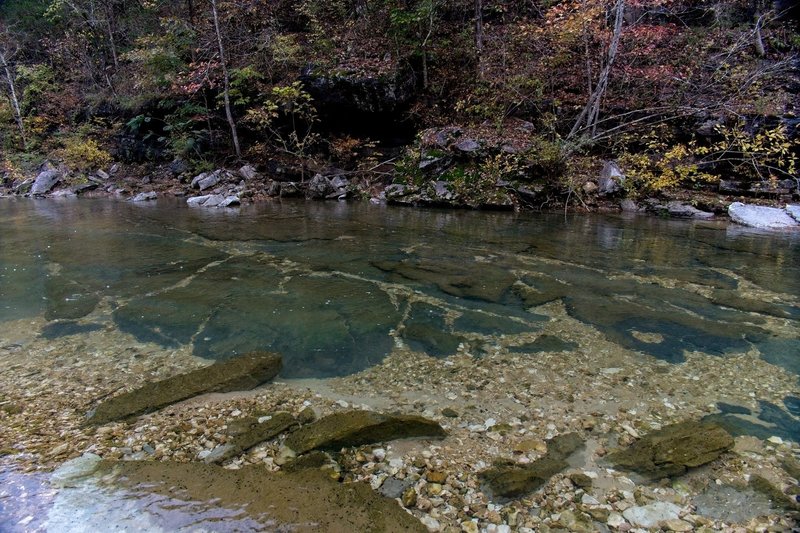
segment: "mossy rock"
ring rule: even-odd
[[[167,406],[201,394],[215,392],[226,392],[252,389],[274,378],[281,369],[282,359],[280,355],[266,352],[255,352],[224,361],[184,374],[153,383],[149,383],[137,389],[112,398],[99,405],[88,417],[88,423],[100,425],[113,421],[122,420],[153,412]]]
[[[367,411],[354,410],[330,415],[297,430],[286,439],[285,445],[299,455],[315,449],[330,450],[337,450],[342,448],[406,438],[424,437],[437,438],[445,437],[446,433],[437,422],[415,415],[390,415]]]
[[[518,497],[532,492],[540,488],[553,476],[569,466],[565,459],[583,447],[584,443],[577,433],[568,433],[554,438],[547,441],[547,453],[541,458],[527,465],[509,464],[498,464],[480,473],[479,477],[482,483],[482,490],[494,499],[504,499]]]
[[[554,475],[566,468],[568,464],[561,459],[546,456],[528,465],[521,466],[515,465],[498,465],[482,472],[479,476],[483,484],[483,490],[488,493],[491,498],[512,498],[533,492],[542,486]]]
[[[715,424],[695,421],[687,421],[671,425],[650,433],[627,448],[610,454],[608,458],[611,462],[624,469],[631,470],[651,478],[671,477],[681,475],[690,469],[712,462],[725,452],[733,448],[734,441],[730,434],[721,427]]]

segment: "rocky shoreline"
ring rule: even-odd
[[[162,198],[184,198],[188,207],[229,208],[252,202],[297,198],[319,201],[367,200],[373,203],[415,207],[477,208],[495,210],[518,210],[525,209],[579,212],[619,212],[688,220],[730,220],[738,224],[759,229],[800,229],[800,205],[790,203],[800,198],[800,189],[788,183],[781,189],[749,189],[728,180],[721,181],[716,192],[696,190],[675,190],[656,197],[632,199],[623,192],[625,177],[615,162],[607,162],[597,178],[588,178],[582,185],[582,198],[570,204],[571,191],[564,197],[551,197],[552,191],[499,180],[481,201],[467,201],[454,189],[455,185],[433,174],[421,181],[402,178],[374,181],[348,176],[348,172],[332,169],[307,174],[277,167],[265,173],[246,163],[235,171],[223,168],[191,175],[180,160],[171,164],[151,168],[135,167],[123,169],[121,164],[114,164],[108,172],[101,170],[87,176],[72,177],[65,168],[45,163],[35,177],[5,181],[0,196],[51,197],[111,197],[142,204]],[[419,164],[420,171],[429,171],[443,160],[424,158]],[[468,139],[455,144],[454,152],[474,150],[473,142]]]

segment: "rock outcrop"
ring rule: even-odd
[[[404,438],[443,438],[447,434],[438,423],[422,417],[413,415],[390,415],[367,411],[356,410],[332,414],[303,427],[288,436],[284,444],[297,455],[316,449],[331,450]]]

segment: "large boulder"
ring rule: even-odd
[[[615,161],[607,161],[604,165],[598,180],[598,193],[601,195],[611,195],[620,191],[625,180],[625,176]]]
[[[648,434],[626,449],[610,454],[608,458],[614,464],[625,469],[631,470],[652,478],[670,477],[684,474],[688,470],[711,462],[733,447],[734,441],[730,434],[717,424],[694,421],[687,421],[670,425]]]
[[[216,170],[218,171],[202,173],[194,177],[191,183],[191,187],[199,189],[201,191],[208,189],[220,183],[222,171]]]
[[[786,210],[775,208],[746,204],[739,202],[734,202],[728,207],[728,212],[732,220],[737,223],[746,226],[762,229],[795,229],[800,228],[800,222],[793,218]]]
[[[336,450],[346,447],[382,442],[404,438],[442,438],[447,435],[440,425],[434,421],[416,415],[392,415],[360,410],[354,410],[330,415],[297,430],[286,439],[285,445],[298,455],[315,449]]]
[[[114,397],[102,403],[88,415],[88,423],[100,425],[113,421],[122,420],[153,412],[167,406],[201,394],[215,392],[226,392],[252,389],[274,378],[282,368],[282,359],[280,355],[266,352],[253,352],[164,380],[147,384],[137,389]]]
[[[335,190],[330,179],[320,174],[316,174],[309,182],[306,189],[306,196],[311,199],[324,199]]]
[[[652,209],[661,214],[665,214],[673,218],[702,219],[710,219],[714,217],[713,213],[700,210],[689,204],[679,201],[671,201],[664,205],[657,205]]]
[[[45,170],[40,172],[36,178],[30,191],[30,195],[44,195],[51,191],[56,184],[60,181],[61,175],[59,171],[55,170]]]

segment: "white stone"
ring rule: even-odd
[[[191,197],[186,200],[187,204],[191,207],[198,207],[203,205],[212,195],[203,195],[201,196]]]
[[[421,521],[429,531],[434,532],[438,532],[441,527],[439,522],[435,519],[428,515],[426,515],[421,518]]]
[[[799,222],[800,222],[800,205],[787,205],[786,208],[786,212],[793,218]]]
[[[597,499],[592,496],[588,494],[583,494],[581,498],[581,503],[587,505],[599,505],[600,503]]]
[[[632,507],[627,509],[623,512],[623,517],[634,525],[639,527],[650,528],[658,527],[660,522],[668,520],[674,520],[678,519],[681,508],[674,504],[669,502],[655,502],[645,506]]]
[[[472,520],[466,521],[461,523],[461,530],[465,533],[479,533],[479,528],[476,521]]]
[[[380,462],[384,460],[386,456],[386,450],[382,448],[377,448],[372,451],[372,454],[376,462]]]
[[[627,522],[626,521],[621,514],[615,513],[611,513],[608,518],[606,523],[609,527],[614,528],[618,528]]]
[[[728,212],[732,220],[737,223],[746,226],[762,229],[795,229],[800,228],[800,222],[791,217],[786,210],[761,206],[744,204],[740,202],[734,202],[728,207]]]
[[[493,418],[489,418],[484,422],[484,426],[487,430],[492,427],[494,427],[497,423],[497,421]]]
[[[83,479],[93,474],[99,465],[101,460],[100,456],[90,453],[85,453],[81,456],[67,461],[52,473],[50,481],[54,486],[62,488],[72,486],[78,481]]]
[[[371,486],[373,490],[376,490],[381,487],[384,482],[388,477],[388,475],[386,474],[380,474],[382,475],[375,476],[371,478],[370,483]]]
[[[349,403],[343,400],[337,400],[336,403],[339,406],[343,408],[347,408],[349,407]]]
[[[767,439],[768,441],[769,442],[773,444],[780,445],[784,442],[781,437],[776,436],[772,436]]]

